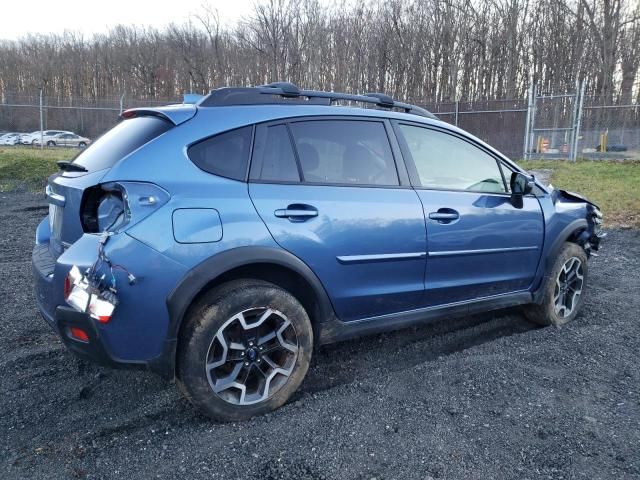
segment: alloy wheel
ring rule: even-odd
[[[556,279],[556,285],[554,291],[555,312],[562,318],[566,318],[572,314],[576,307],[582,292],[584,279],[583,268],[581,260],[576,257],[571,257],[565,262]]]
[[[250,405],[266,400],[272,396],[286,383],[296,364],[299,349],[297,336],[294,326],[282,312],[266,307],[256,307],[238,313],[226,321],[217,331],[208,349],[205,368],[210,387],[217,396],[229,403],[236,405]]]

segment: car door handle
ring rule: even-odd
[[[447,224],[459,219],[459,213],[453,209],[445,208],[440,208],[437,212],[433,212],[429,213],[429,219],[435,220],[439,223],[443,224]]]
[[[292,204],[285,209],[281,209],[275,210],[274,215],[280,218],[287,218],[293,222],[299,222],[304,221],[310,218],[318,216],[318,210],[314,207],[309,205],[301,204]]]

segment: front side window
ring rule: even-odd
[[[188,155],[192,162],[201,169],[209,173],[228,178],[244,181],[251,150],[252,132],[253,126],[248,126],[219,134],[195,144],[188,148]]]
[[[401,124],[399,128],[416,168],[419,182],[422,187],[428,188],[460,190],[494,193],[505,193],[506,189],[501,172],[495,159],[489,154],[472,144],[456,136],[430,129],[411,125]]]
[[[293,122],[290,126],[305,182],[329,184],[397,186],[399,183],[394,161],[385,128],[383,123],[375,121],[341,120],[322,120],[316,121]]]

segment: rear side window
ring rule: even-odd
[[[201,169],[209,173],[228,178],[244,181],[251,150],[252,132],[253,126],[247,126],[211,137],[189,147],[188,155],[192,162]]]
[[[73,163],[84,166],[90,172],[112,167],[117,162],[146,143],[164,133],[173,126],[170,122],[159,117],[143,116],[124,120],[100,137],[74,159]]]
[[[265,181],[290,182],[299,182],[300,179],[295,156],[288,131],[286,125],[277,125],[266,128],[264,133],[257,134],[256,141],[256,155],[253,157],[262,156],[252,165],[252,177]]]
[[[383,123],[374,121],[342,120],[321,120],[291,123],[290,126],[305,182],[329,184],[378,185],[394,186],[399,185],[397,173],[386,131]]]

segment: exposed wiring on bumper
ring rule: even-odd
[[[98,245],[97,259],[83,274],[75,264],[68,274],[65,287],[65,298],[68,304],[78,311],[89,313],[94,318],[103,323],[109,322],[118,303],[117,278],[113,270],[120,270],[126,273],[129,284],[134,285],[137,279],[127,268],[119,264],[114,264],[107,255],[104,248],[112,233],[107,231],[101,235]]]

